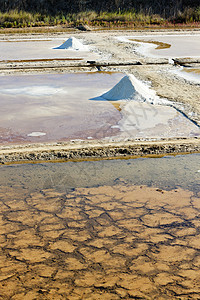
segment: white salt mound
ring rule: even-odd
[[[155,91],[150,89],[147,85],[137,79],[134,75],[130,74],[125,76],[109,91],[100,96],[107,100],[115,101],[116,100],[133,100],[143,102],[147,102],[153,104],[166,104],[167,100],[162,99],[157,96]]]
[[[66,40],[63,44],[53,49],[63,49],[74,50],[83,51],[87,51],[89,50],[87,45],[83,45],[79,40],[74,37],[70,37],[70,38]]]
[[[127,76],[129,75],[125,76],[110,90],[102,95],[103,98],[107,100],[118,100],[129,99],[133,99],[136,95],[136,91],[131,79],[131,75]]]
[[[27,136],[32,137],[37,137],[46,135],[46,133],[40,132],[33,132],[29,134],[27,134]]]

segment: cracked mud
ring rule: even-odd
[[[128,185],[122,182],[113,186],[106,186],[79,188],[64,193],[54,188],[49,190],[44,188],[39,191],[28,191],[22,186],[2,186],[0,194],[0,240],[1,244],[0,257],[0,299],[138,299],[199,299],[200,293],[200,239],[199,235],[200,193],[181,189],[181,188],[169,191],[153,187]]]

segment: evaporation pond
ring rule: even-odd
[[[51,142],[64,141],[78,139],[99,139],[111,137],[115,139],[133,138],[192,137],[200,135],[200,129],[172,107],[138,102],[138,95],[136,91],[131,101],[108,101],[100,96],[112,88],[120,81],[124,74],[120,73],[106,73],[96,72],[94,73],[54,74],[36,75],[2,76],[0,82],[0,111],[1,115],[0,124],[0,144],[6,144],[40,142]]]
[[[99,138],[99,134],[106,135],[119,131],[110,127],[116,124],[120,119],[120,112],[108,101],[95,101],[89,100],[100,95],[115,85],[123,76],[123,74],[117,73],[100,73],[95,73],[62,74],[5,76],[1,77],[0,84],[0,91],[1,95],[0,102],[1,107],[0,134],[2,143],[55,141],[75,139],[87,139],[87,137]]]
[[[133,36],[129,37],[131,42],[137,41],[135,42],[144,42],[142,46],[139,46],[138,51],[147,56],[154,57],[172,58],[177,57],[200,57],[200,51],[199,53],[200,45],[200,34],[180,35],[174,34],[160,35],[154,34],[156,35],[140,36]]]
[[[99,58],[99,55],[97,53],[91,52],[89,47],[87,51],[83,50],[74,50],[57,48],[67,41],[69,37],[65,38],[40,39],[19,39],[21,40],[14,39],[0,40],[0,46],[1,50],[0,57],[0,61],[4,61],[29,60],[31,61],[41,59],[51,59],[55,58],[59,59],[74,58],[74,59],[79,58],[83,58],[86,60],[94,60]],[[83,42],[79,39],[80,43]]]
[[[0,166],[0,240],[1,244],[0,259],[0,294],[3,299],[70,299],[163,299],[178,299],[180,295],[184,295],[184,299],[198,299],[200,292],[200,239],[199,235],[200,221],[200,153],[182,156],[157,158],[143,158],[127,160],[110,160],[106,161],[29,164],[20,165]]]

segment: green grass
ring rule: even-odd
[[[37,13],[30,13],[23,11],[12,10],[8,12],[4,13],[0,12],[0,29],[9,28],[21,28],[34,27],[57,26],[59,25],[67,27],[72,27],[76,26],[80,24],[87,24],[91,26],[100,27],[112,28],[121,27],[131,27],[154,26],[162,26],[166,27],[178,24],[183,25],[187,24],[192,26],[192,24],[199,26],[200,18],[200,7],[194,9],[190,8],[185,9],[183,12],[178,12],[175,18],[164,19],[159,15],[155,15],[142,12],[136,12],[134,9],[130,11],[107,12],[103,12],[97,13],[94,11],[80,12],[76,14],[59,14],[54,16]]]

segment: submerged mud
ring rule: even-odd
[[[38,191],[29,192],[21,186],[2,186],[0,196],[1,213],[0,218],[0,238],[1,242],[0,259],[0,298],[5,299],[159,299],[199,299],[200,289],[200,275],[199,234],[200,194],[179,188],[170,191],[144,186],[131,186],[122,182],[113,186],[102,186],[90,188],[77,188],[64,193],[55,188],[44,188]]]

